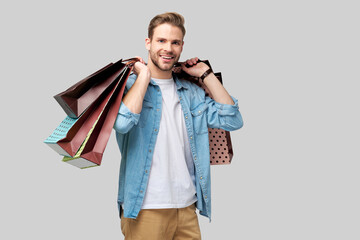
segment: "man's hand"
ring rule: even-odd
[[[204,79],[204,83],[212,95],[212,97],[215,101],[219,103],[233,105],[234,103],[230,95],[229,94],[220,82],[213,73],[211,73]],[[197,57],[189,59],[185,62],[181,64],[182,70],[189,74],[190,75],[196,77],[201,77],[210,67],[204,63],[202,62],[196,62],[199,60]],[[191,66],[188,68],[184,65],[187,64]]]
[[[151,77],[150,69],[145,65],[145,63],[141,57],[135,57],[139,59],[139,61],[134,64],[133,71],[137,76],[137,79],[124,97],[122,102],[126,105],[131,112],[138,114],[140,113],[142,109],[142,105],[145,94],[147,90],[148,85],[150,81]]]
[[[197,57],[186,60],[184,63],[181,63],[182,70],[186,72],[188,74],[195,77],[201,77],[209,68],[209,66],[202,62],[197,62],[199,59]],[[185,65],[187,64],[191,66],[190,67],[186,67]]]
[[[140,73],[141,74],[144,74],[145,78],[149,80],[150,82],[150,71],[148,67],[146,66],[144,61],[141,57],[137,56],[135,57],[139,59],[139,61],[134,64],[133,71],[138,77]]]

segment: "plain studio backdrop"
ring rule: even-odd
[[[230,166],[212,166],[212,191],[213,207],[212,222],[199,216],[203,239],[285,240],[322,239],[360,240],[359,147],[360,125],[359,66],[360,47],[359,26],[360,21],[358,1],[307,0],[299,1],[54,1],[2,1],[0,5],[1,43],[1,142],[2,162],[1,170],[0,239],[122,239],[116,201],[117,195],[120,155],[113,131],[100,167],[82,170],[61,161],[61,157],[43,142],[66,116],[52,96],[111,62],[138,55],[148,59],[143,40],[147,37],[147,25],[154,15],[168,11],[177,11],[185,17],[187,33],[181,61],[197,56],[209,60],[215,71],[222,71],[224,84],[229,93],[237,98],[244,121],[244,128],[231,133],[235,158]]]

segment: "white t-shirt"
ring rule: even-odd
[[[196,195],[194,165],[192,158],[184,117],[178,95],[176,91],[176,85],[173,79],[153,79],[160,87],[162,95],[162,114],[153,156],[147,189],[143,203],[142,209],[179,208],[187,207],[197,201]]]

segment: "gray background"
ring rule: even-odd
[[[52,96],[110,62],[137,55],[147,58],[144,44],[148,23],[154,15],[167,11],[177,11],[186,17],[187,34],[181,60],[195,56],[210,60],[214,69],[223,73],[224,84],[230,94],[238,98],[245,124],[243,129],[232,133],[234,156],[231,166],[212,166],[213,221],[200,217],[203,239],[287,240],[292,239],[360,239],[359,150],[360,123],[359,104],[359,5],[354,1],[307,1],[136,1],[2,1],[0,6],[1,42],[1,141],[2,163],[1,170],[0,239],[122,239],[116,203],[120,155],[113,132],[106,150],[101,167],[81,170],[62,162],[60,157],[42,142],[66,116]]]

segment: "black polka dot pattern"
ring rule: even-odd
[[[213,165],[217,165],[230,164],[233,156],[232,148],[231,144],[230,133],[227,131],[220,129],[209,128],[209,137],[210,159],[210,164]]]

